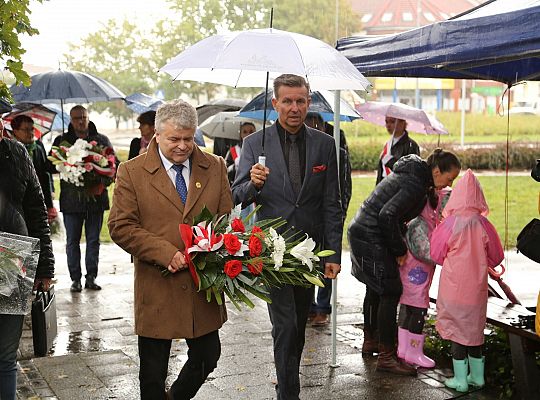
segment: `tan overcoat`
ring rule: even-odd
[[[148,152],[129,161],[121,163],[118,169],[112,207],[110,211],[108,225],[111,237],[121,248],[133,255],[135,269],[134,290],[135,334],[146,337],[166,339],[199,337],[220,328],[227,318],[225,306],[217,306],[215,300],[207,303],[205,292],[197,292],[188,269],[163,277],[160,266],[168,266],[177,250],[185,250],[179,231],[179,223],[192,223],[193,219],[205,206],[213,213],[223,214],[230,212],[232,205],[231,195],[225,164],[222,158],[203,152],[195,145],[191,158],[191,172],[187,200],[184,206],[161,161],[156,140],[152,139],[149,145]]]

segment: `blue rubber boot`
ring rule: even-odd
[[[449,379],[444,382],[445,386],[454,389],[459,392],[468,392],[468,384],[467,380],[468,370],[468,359],[460,360],[453,359],[454,377]]]
[[[478,358],[474,358],[470,356],[468,358],[470,369],[470,373],[467,378],[467,382],[471,385],[480,388],[485,386],[484,372],[485,364],[485,357]]]

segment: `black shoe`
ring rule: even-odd
[[[96,285],[95,278],[93,277],[88,277],[85,282],[85,289],[96,290],[101,290],[102,288],[97,283]]]
[[[70,290],[72,292],[80,292],[82,291],[82,287],[81,282],[80,280],[74,280],[71,285]]]

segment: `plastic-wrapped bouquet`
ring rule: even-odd
[[[28,311],[28,303],[32,293],[33,286],[39,255],[39,239],[2,232],[0,232],[0,313],[7,314],[26,314]]]
[[[53,145],[49,159],[55,166],[60,175],[60,179],[83,189],[90,195],[98,195],[102,193],[105,188],[113,182],[116,171],[116,162],[114,152],[112,148],[98,145],[95,141],[88,142],[82,139],[77,139],[75,143],[71,145],[67,142],[63,142],[57,147]]]
[[[249,221],[256,209],[242,221],[240,217],[240,206],[227,215],[220,216],[212,215],[206,207],[195,219],[193,225],[180,224],[180,233],[185,245],[185,256],[192,277],[199,290],[205,290],[208,302],[214,299],[221,305],[223,292],[239,310],[241,302],[253,308],[253,303],[246,294],[250,293],[270,303],[268,287],[289,284],[307,287],[312,285],[323,286],[322,275],[318,268],[319,258],[333,255],[333,251],[327,250],[317,251],[315,242],[305,234],[280,234],[276,231],[287,223],[281,218],[257,222],[252,225],[246,225],[244,221]],[[168,271],[164,268],[163,274],[168,276]]]

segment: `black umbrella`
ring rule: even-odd
[[[0,114],[7,113],[5,112],[10,112],[12,109],[12,107],[10,103],[6,100],[2,98],[0,98]]]
[[[60,103],[62,113],[64,103],[87,103],[123,99],[125,96],[121,91],[106,81],[98,77],[83,72],[60,70],[43,73],[35,75],[31,77],[31,86],[27,87],[20,85],[13,85],[10,89],[16,102],[47,103]]]

